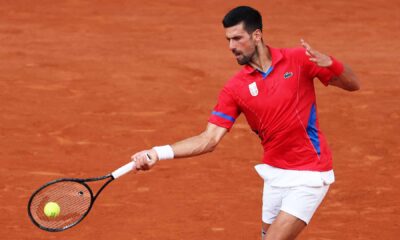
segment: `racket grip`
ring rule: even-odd
[[[122,176],[131,171],[135,168],[135,162],[133,161],[131,162],[130,162],[119,168],[111,173],[114,179],[116,179]]]
[[[116,179],[120,177],[133,170],[135,167],[136,166],[134,161],[132,161],[112,172],[111,175],[112,175],[114,179]],[[147,161],[151,161],[149,156],[147,153],[146,156]]]

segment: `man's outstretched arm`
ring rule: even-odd
[[[205,153],[212,152],[226,133],[227,129],[216,125],[209,122],[206,128],[201,134],[183,140],[175,143],[171,145],[163,146],[157,152],[154,148],[146,150],[141,151],[136,153],[131,157],[132,161],[135,161],[137,170],[148,170],[157,163],[160,158],[164,158],[158,154],[163,154],[163,151],[166,151],[166,154],[175,158],[180,158],[193,156],[200,155]],[[146,153],[149,157],[150,161],[147,160]]]

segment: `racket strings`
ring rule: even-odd
[[[33,196],[29,209],[29,210],[34,221],[42,227],[52,230],[61,230],[80,221],[86,214],[90,207],[92,199],[89,189],[84,185],[78,182],[70,181],[62,181],[51,184],[42,189]],[[60,208],[60,213],[56,216],[46,216],[44,209],[47,203],[54,202],[58,204]]]

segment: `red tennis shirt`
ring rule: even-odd
[[[240,113],[244,114],[252,130],[260,137],[264,150],[263,162],[274,167],[285,169],[297,170],[328,171],[332,169],[332,157],[325,138],[319,128],[317,113],[316,99],[313,78],[318,78],[324,85],[328,85],[329,81],[334,75],[329,69],[320,67],[308,59],[303,48],[277,49],[268,47],[272,58],[272,64],[267,72],[261,72],[248,65],[244,67],[226,83],[219,95],[218,102],[209,118],[209,122],[229,130]]]

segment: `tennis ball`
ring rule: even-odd
[[[50,218],[54,218],[58,216],[60,213],[60,206],[55,202],[49,202],[45,205],[44,210],[44,212],[46,216]]]

